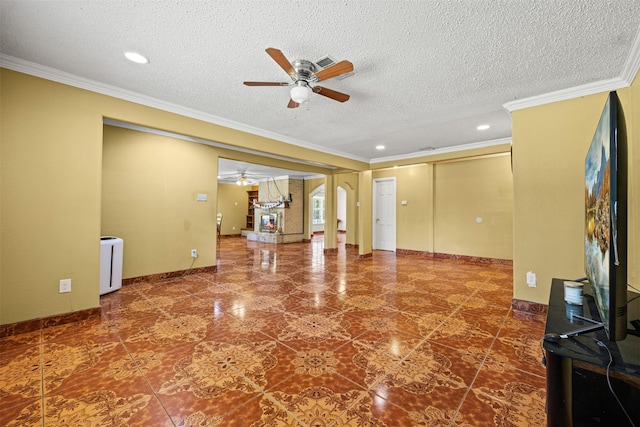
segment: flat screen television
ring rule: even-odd
[[[585,270],[601,320],[610,340],[617,341],[625,339],[627,332],[627,152],[624,116],[615,91],[610,93],[602,113],[595,133],[585,159]]]

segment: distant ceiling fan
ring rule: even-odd
[[[218,180],[221,182],[230,183],[234,183],[240,186],[253,186],[258,184],[258,179],[261,176],[250,173],[246,171],[239,171],[236,173],[231,173],[218,175]]]
[[[354,70],[353,64],[351,62],[344,60],[320,70],[313,62],[305,60],[297,60],[290,62],[280,50],[273,48],[267,48],[266,51],[289,76],[293,82],[259,82],[245,81],[244,84],[248,86],[291,86],[291,98],[287,107],[290,108],[297,108],[301,104],[308,101],[311,92],[316,93],[340,102],[346,102],[350,97],[349,95],[320,86],[313,86],[312,84],[348,73]]]
[[[241,185],[245,186],[250,185],[255,185],[255,181],[247,178],[245,174],[242,174],[236,181],[236,185]]]

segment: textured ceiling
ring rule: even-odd
[[[468,144],[488,143],[511,136],[510,116],[503,104],[620,77],[633,51],[640,24],[640,1],[511,0],[325,1],[230,1],[0,1],[0,48],[4,63],[23,70],[44,66],[50,75],[61,72],[98,84],[105,90],[118,89],[189,111],[215,122],[361,160],[407,156],[429,147],[437,149]],[[288,109],[289,92],[287,87],[246,87],[243,80],[288,81],[286,73],[264,52],[267,47],[279,48],[289,59],[317,60],[326,55],[353,62],[356,74],[344,79],[326,80],[322,86],[352,95],[344,104],[314,94],[308,108]],[[150,64],[136,66],[122,56],[129,49],[150,57]],[[481,132],[475,126],[490,123],[491,129]],[[387,147],[383,152],[374,149],[379,143]]]
[[[245,185],[252,186],[256,185],[266,180],[276,179],[284,177],[301,179],[310,177],[308,173],[299,171],[287,170],[266,166],[220,158],[219,161],[218,183]],[[238,180],[244,175],[245,179],[242,184],[238,184]]]

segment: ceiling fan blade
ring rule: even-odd
[[[260,82],[250,81],[246,81],[242,84],[249,86],[286,86],[290,85],[290,83],[282,82]]]
[[[296,74],[295,70],[291,64],[285,56],[280,50],[273,48],[267,48],[266,51],[278,64],[288,75],[293,76]]]
[[[344,102],[350,99],[349,95],[319,86],[315,86],[312,90],[317,94],[322,95],[340,102]]]
[[[298,108],[300,104],[292,100],[294,99],[290,99],[289,104],[288,102],[287,108]]]
[[[344,60],[329,67],[319,71],[315,75],[319,82],[320,81],[329,79],[350,72],[354,70],[353,64],[348,61]]]

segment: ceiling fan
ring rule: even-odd
[[[255,180],[251,179],[248,179],[245,174],[242,174],[236,181],[236,185],[241,185],[245,186],[250,185],[256,185],[256,184]]]
[[[266,51],[274,60],[291,78],[292,82],[261,82],[245,81],[244,84],[248,86],[291,86],[291,98],[287,107],[290,108],[297,108],[301,104],[308,101],[311,91],[337,101],[342,102],[347,101],[350,97],[349,95],[320,86],[314,86],[313,84],[354,71],[353,63],[344,60],[322,69],[317,66],[313,62],[305,60],[295,60],[291,63],[280,50],[273,48],[267,48]]]
[[[258,181],[261,177],[260,175],[247,172],[248,171],[240,171],[240,170],[236,173],[230,173],[222,174],[218,175],[219,182],[232,183],[241,186],[251,186],[258,185]]]

